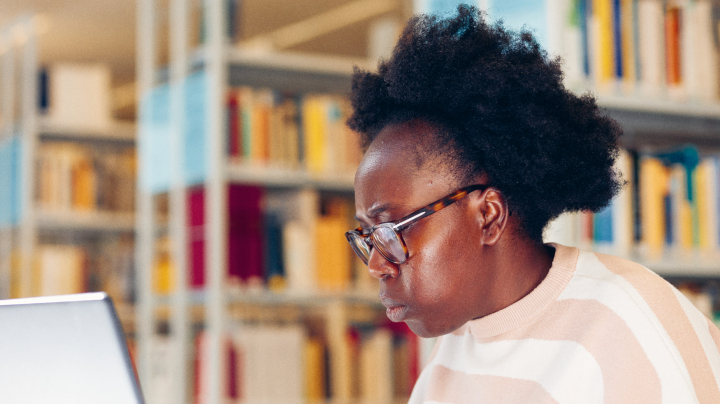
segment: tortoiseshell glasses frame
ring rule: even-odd
[[[408,249],[400,233],[413,224],[453,204],[475,190],[486,190],[490,185],[482,184],[476,184],[458,190],[396,221],[386,222],[373,226],[368,232],[364,233],[361,227],[345,233],[346,238],[359,258],[367,265],[372,248],[376,247],[385,259],[394,264],[403,264],[408,258]]]

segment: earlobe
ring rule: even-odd
[[[503,197],[497,190],[490,188],[482,194],[478,208],[478,212],[481,229],[481,243],[484,245],[495,245],[499,240],[505,230],[509,213],[507,206]]]

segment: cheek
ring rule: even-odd
[[[462,287],[467,284],[466,280],[467,256],[465,252],[470,242],[453,228],[447,226],[434,232],[432,239],[426,239],[412,261],[413,274],[411,278],[413,294],[421,305],[426,306],[440,305],[434,311],[438,310],[442,311],[463,298],[462,293]]]

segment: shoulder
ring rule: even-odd
[[[609,255],[580,250],[574,276],[557,301],[571,305],[581,304],[597,307],[591,322],[607,321],[607,325],[613,323],[613,327],[604,327],[606,333],[625,334],[639,350],[637,354],[647,358],[648,364],[654,368],[664,389],[675,390],[688,388],[693,391],[701,402],[720,402],[720,330],[708,319],[680,292],[669,282],[638,263]],[[601,311],[607,315],[600,316]]]

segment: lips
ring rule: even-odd
[[[386,314],[389,319],[394,322],[399,322],[403,321],[406,315],[409,308],[407,305],[404,305],[384,295],[380,295],[381,302],[386,308]]]

